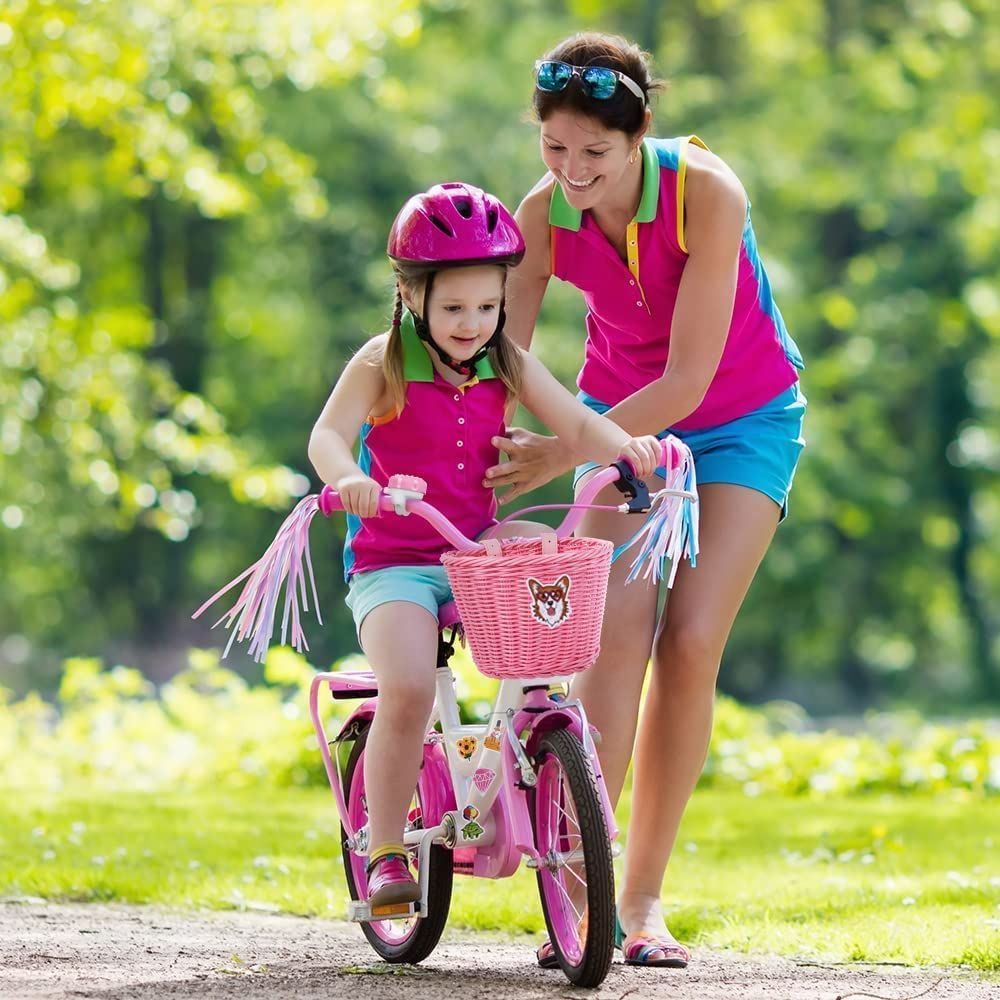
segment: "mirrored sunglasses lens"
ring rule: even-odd
[[[572,70],[568,65],[558,62],[542,62],[539,67],[536,80],[538,89],[550,92],[556,92],[565,88],[572,76]]]
[[[589,89],[590,96],[596,99],[603,100],[610,98],[615,91],[618,81],[613,71],[609,69],[598,67],[592,67],[585,70],[582,75],[584,82]]]

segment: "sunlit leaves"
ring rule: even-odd
[[[190,264],[192,219],[231,220],[274,210],[309,224],[323,218],[330,208],[312,156],[291,145],[275,126],[266,95],[292,85],[300,91],[336,85],[358,73],[392,37],[413,43],[421,23],[411,0],[368,5],[313,0],[263,5],[238,2],[155,0],[145,3],[11,0],[0,8],[0,300],[0,350],[0,479],[3,483],[0,553],[18,581],[5,589],[4,610],[17,617],[24,633],[44,636],[73,628],[73,611],[95,541],[146,528],[175,543],[185,540],[199,519],[198,495],[187,486],[191,476],[222,480],[242,502],[278,507],[303,490],[301,475],[279,463],[269,463],[264,449],[232,439],[219,410],[180,382],[166,345],[196,321],[203,341],[208,337],[209,303],[193,301],[198,266]],[[153,263],[157,238],[163,241],[162,261]],[[153,204],[173,206],[153,219]],[[79,626],[97,626],[93,613]]]

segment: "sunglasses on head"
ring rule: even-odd
[[[606,67],[596,66],[580,67],[560,61],[545,60],[535,63],[536,85],[538,90],[549,93],[562,92],[574,77],[578,77],[585,94],[589,97],[598,100],[607,100],[612,97],[620,83],[629,90],[645,105],[646,99],[642,90],[636,82],[623,73]]]

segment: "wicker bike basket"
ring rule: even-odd
[[[576,673],[592,665],[598,656],[613,545],[610,541],[590,538],[556,539],[553,534],[540,538],[488,541],[486,551],[446,553],[440,558],[446,569],[473,658],[480,672],[490,677],[518,679]]]

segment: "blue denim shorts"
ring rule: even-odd
[[[663,431],[657,436],[661,438],[671,433],[686,443],[693,453],[698,484],[725,483],[748,487],[769,496],[781,509],[781,520],[787,515],[789,493],[800,454],[805,445],[802,429],[806,400],[798,382],[755,410],[726,423],[708,428],[683,431]],[[577,398],[594,411],[602,414],[612,407],[580,391]],[[573,485],[587,472],[599,466],[592,462],[577,466]],[[662,478],[666,471],[661,467],[656,474]]]
[[[402,601],[416,604],[424,608],[437,620],[439,607],[454,599],[444,566],[429,564],[394,566],[358,573],[351,576],[346,603],[352,612],[358,634],[365,617],[378,606],[395,601]]]

